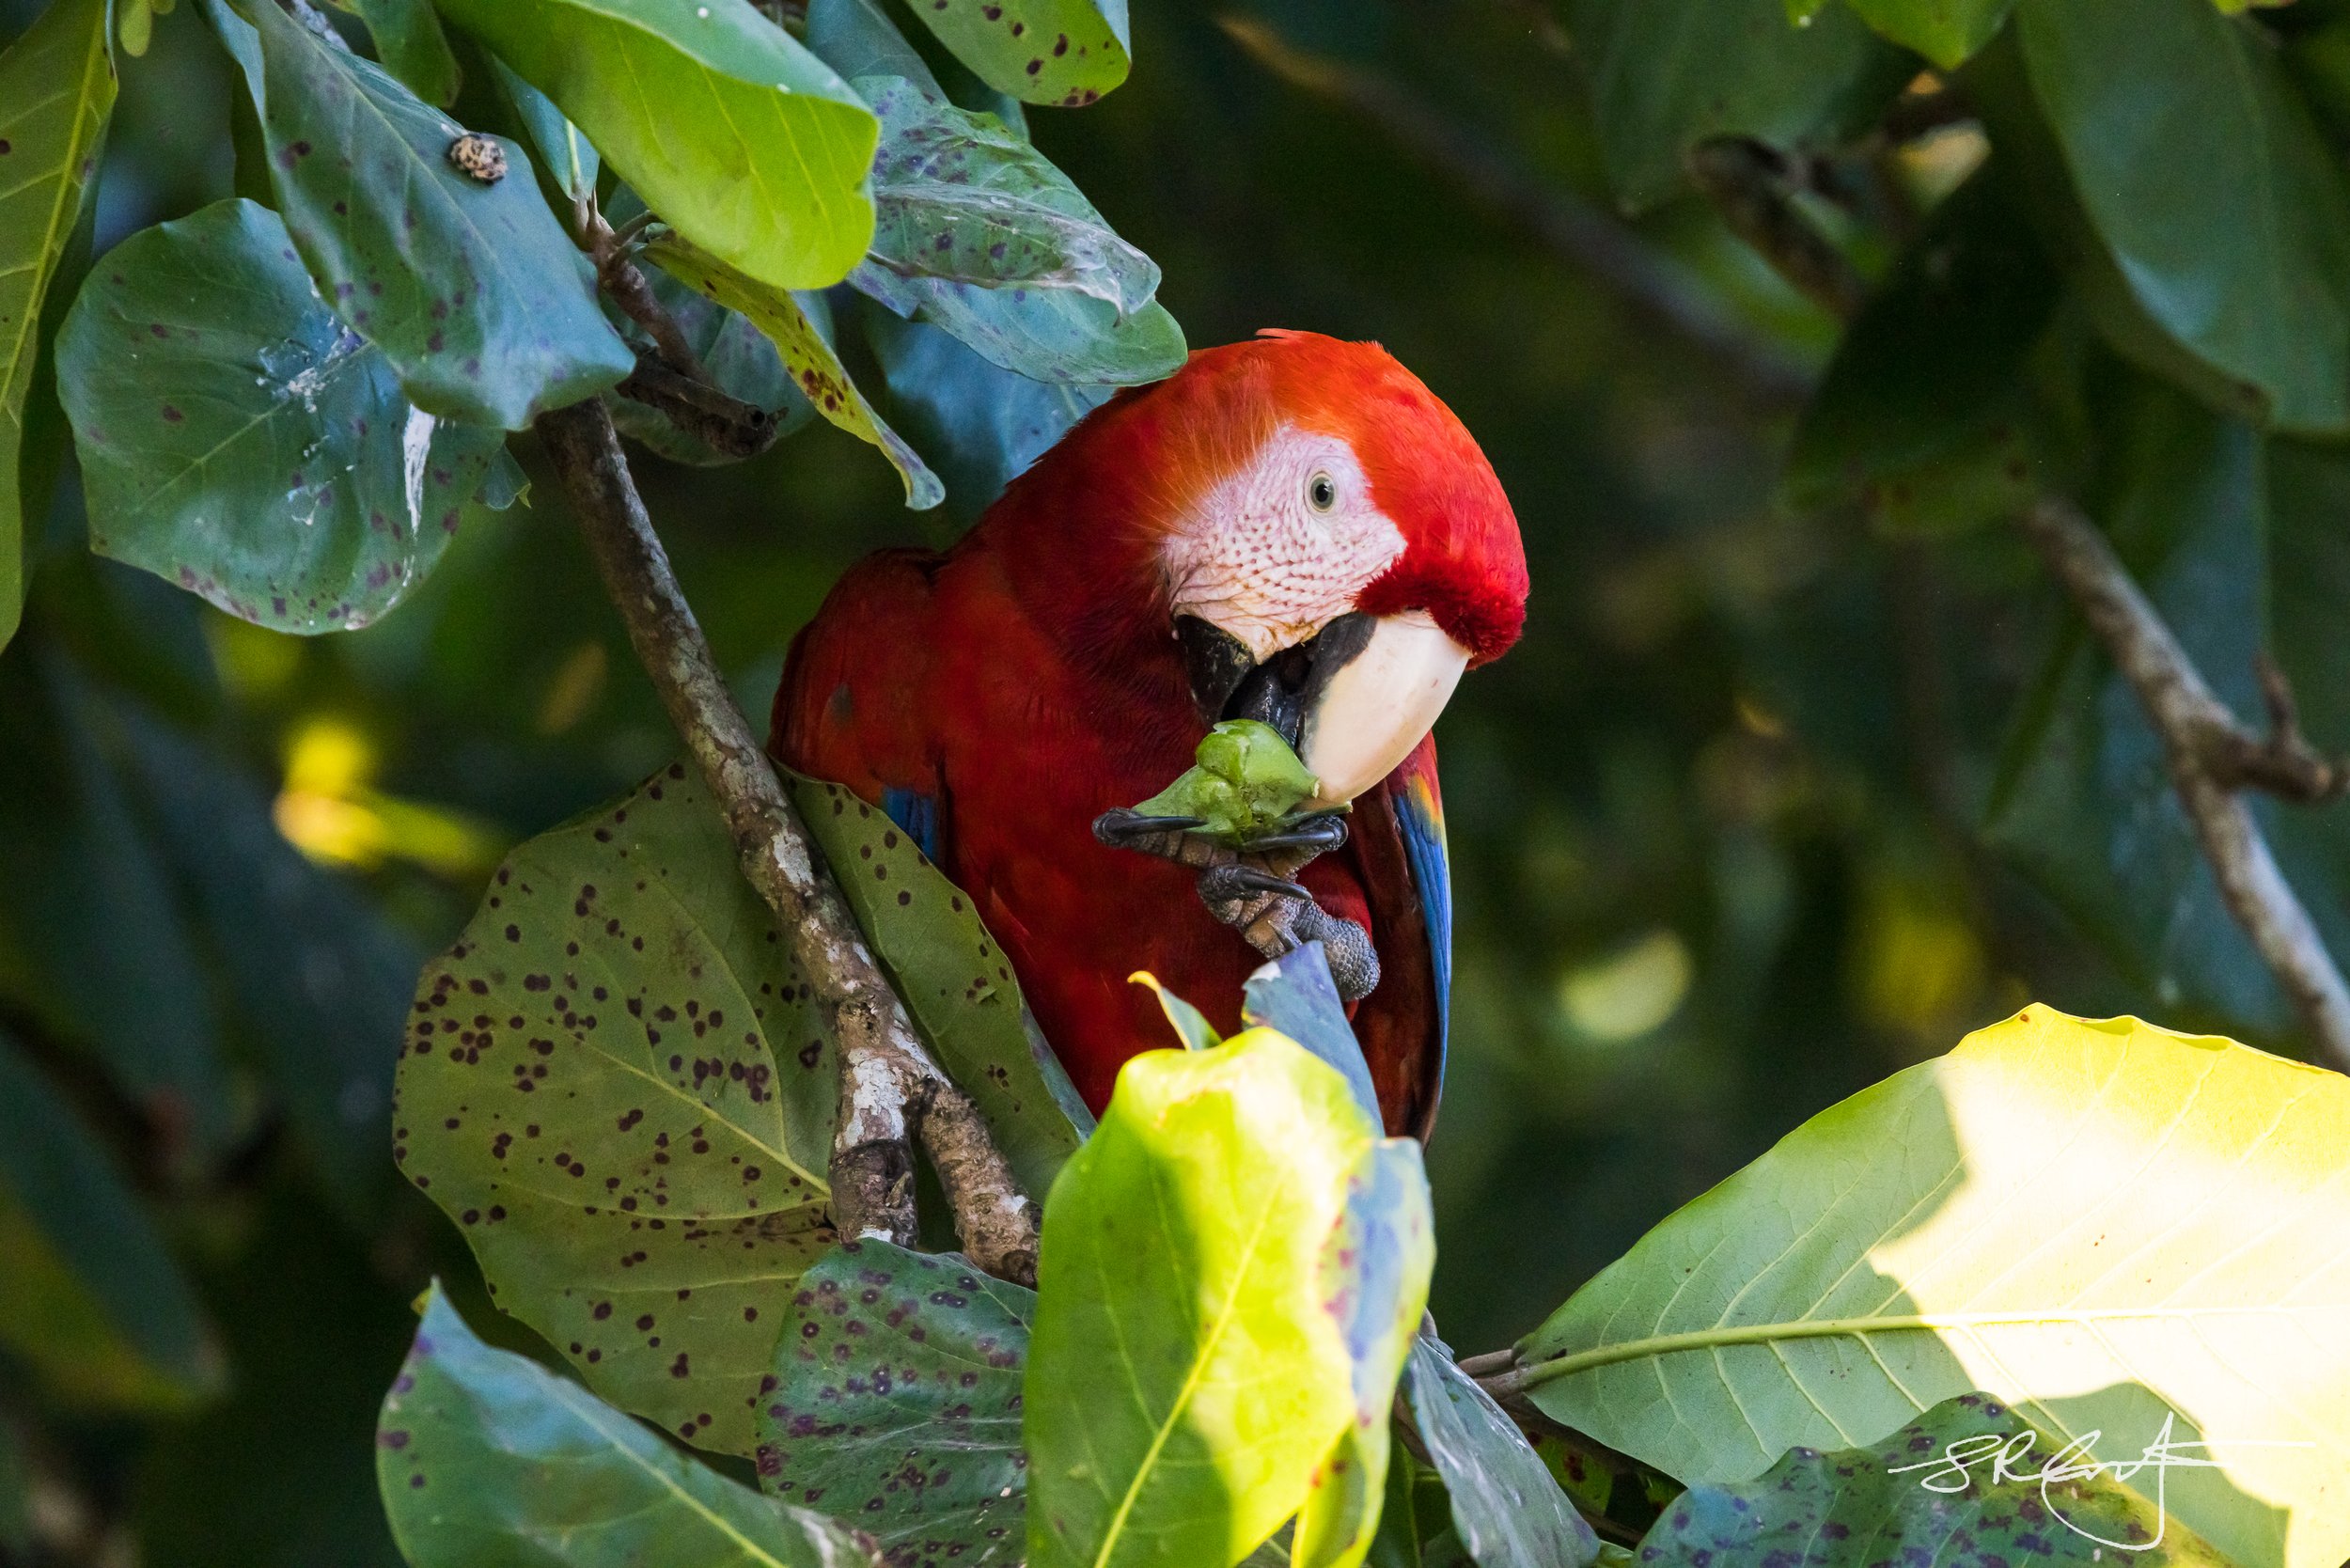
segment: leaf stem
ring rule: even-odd
[[[815,990],[838,1046],[842,1090],[829,1171],[834,1223],[843,1237],[879,1236],[910,1247],[916,1239],[912,1140],[922,1137],[946,1189],[964,1250],[982,1270],[1032,1285],[1037,1255],[1038,1215],[967,1099],[948,1081],[914,1031],[904,1007],[874,958],[720,671],[648,516],[605,407],[594,399],[539,416],[536,426],[631,643],[726,820],[746,878],[776,916],[794,960]]]

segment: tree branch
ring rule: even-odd
[[[1766,260],[1792,286],[1841,321],[1850,321],[1865,303],[1866,287],[1848,258],[1822,233],[1795,204],[1794,197],[1810,183],[1805,170],[1793,159],[1755,138],[1735,136],[1711,139],[1691,149],[1684,163],[1693,183],[1711,201],[1728,227]]]
[[[721,809],[747,879],[771,910],[831,1025],[841,1064],[840,1111],[829,1168],[835,1225],[843,1237],[875,1235],[910,1247],[916,1240],[912,1139],[921,1137],[948,1196],[962,1245],[977,1265],[1000,1277],[1033,1284],[1039,1218],[973,1107],[932,1059],[820,860],[796,812],[727,684],[677,582],[629,472],[617,434],[600,400],[540,416],[536,424],[603,582],[661,700]]]
[[[709,383],[673,370],[657,356],[639,352],[635,370],[614,389],[622,396],[660,411],[680,428],[728,458],[742,460],[759,455],[774,445],[781,427],[768,411],[728,394]]]
[[[1610,214],[1530,175],[1399,85],[1372,71],[1299,50],[1261,21],[1228,14],[1218,23],[1244,51],[1277,77],[1309,93],[1344,105],[1374,123],[1406,151],[1453,180],[1486,208],[1610,289],[1640,317],[1675,334],[1733,373],[1749,396],[1775,406],[1800,403],[1809,393],[1810,378],[1799,366],[1725,310],[1688,270]]]
[[[2284,878],[2239,791],[2261,787],[2303,803],[2334,798],[2345,786],[2344,769],[2319,757],[2297,733],[2291,697],[2280,672],[2264,660],[2263,678],[2274,727],[2265,739],[2248,731],[2212,692],[2100,531],[2065,500],[2044,496],[2023,513],[2019,525],[2135,692],[2162,743],[2171,779],[2217,881],[2223,899],[2291,999],[2316,1044],[2333,1062],[2350,1068],[2350,991],[2299,899]]]

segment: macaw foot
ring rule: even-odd
[[[1308,941],[1322,941],[1341,997],[1350,1003],[1370,993],[1379,980],[1379,962],[1366,929],[1321,909],[1306,887],[1290,879],[1318,856],[1345,843],[1348,826],[1340,813],[1323,813],[1294,821],[1279,832],[1259,838],[1238,849],[1188,831],[1202,824],[1198,818],[1146,816],[1122,808],[1104,813],[1092,823],[1096,839],[1105,845],[1154,855],[1199,870],[1198,892],[1209,911],[1267,958],[1281,957]]]
[[[1351,1003],[1370,994],[1380,979],[1379,960],[1367,930],[1359,924],[1322,910],[1306,888],[1241,863],[1205,870],[1199,878],[1198,890],[1203,902],[1218,920],[1235,930],[1266,958],[1278,958],[1309,941],[1321,941],[1341,1000]]]

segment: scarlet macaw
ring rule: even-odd
[[[949,550],[885,549],[852,568],[794,642],[775,704],[771,751],[799,771],[845,784],[887,813],[968,896],[1008,955],[1041,1026],[1088,1104],[1099,1112],[1125,1058],[1167,1042],[1153,998],[1126,977],[1148,969],[1227,1032],[1237,1027],[1242,982],[1262,959],[1240,939],[1231,886],[1215,913],[1196,868],[1109,847],[1152,847],[1150,834],[1089,830],[1097,816],[1152,795],[1187,767],[1208,722],[1246,713],[1283,729],[1332,803],[1354,802],[1343,844],[1294,874],[1324,914],[1362,928],[1378,957],[1376,984],[1352,1009],[1389,1130],[1426,1135],[1441,1083],[1450,967],[1451,903],[1431,727],[1465,668],[1500,655],[1519,635],[1528,583],[1516,521],[1491,465],[1451,411],[1380,347],[1308,334],[1269,331],[1253,341],[1198,352],[1167,381],[1121,392],[1073,428]],[[1275,902],[1293,854],[1268,861],[1244,914]]]

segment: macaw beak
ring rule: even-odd
[[[1205,619],[1185,615],[1176,621],[1195,699],[1205,722],[1253,717],[1280,731],[1321,782],[1315,799],[1331,806],[1350,801],[1384,779],[1428,734],[1471,657],[1422,610],[1383,617],[1351,613],[1327,623],[1315,636],[1256,662],[1244,643]]]

